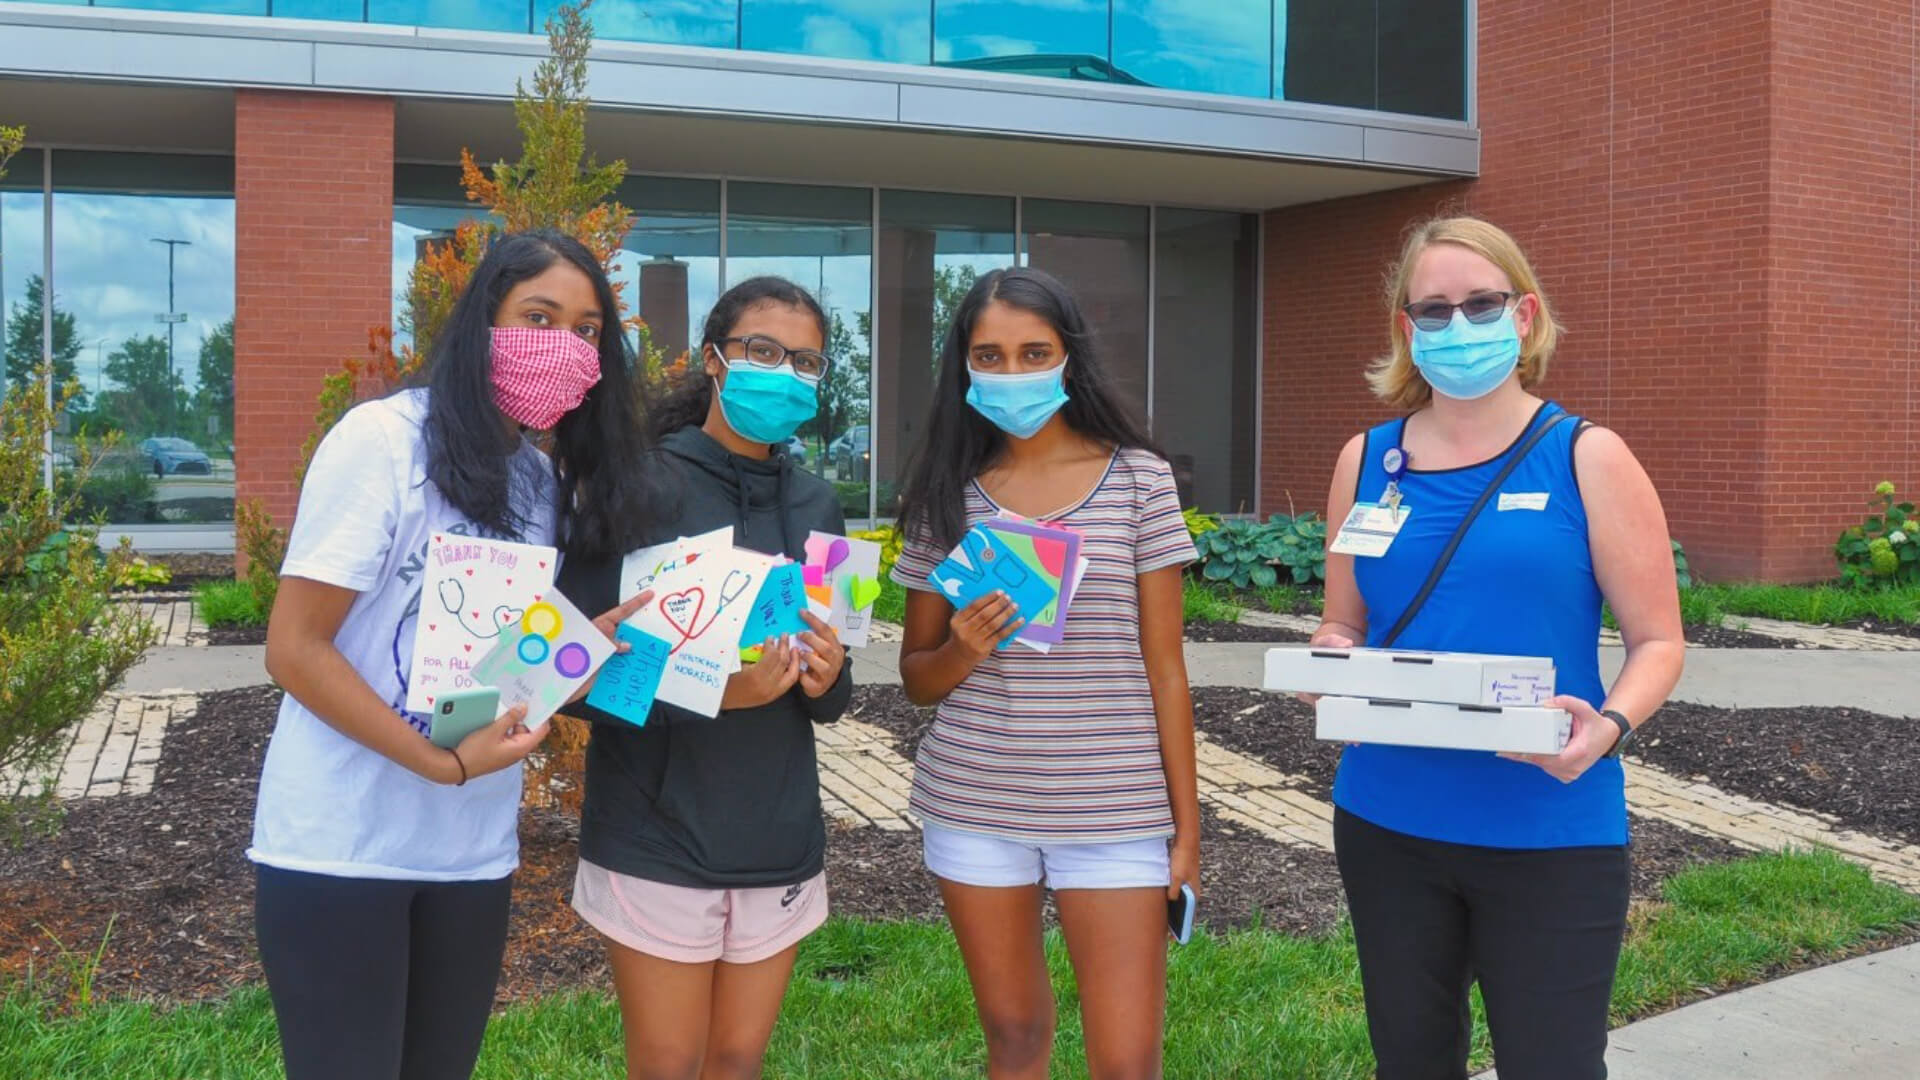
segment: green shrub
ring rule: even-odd
[[[284,561],[288,539],[287,529],[274,525],[261,500],[253,499],[235,506],[236,537],[246,561],[244,580],[252,592],[257,610],[270,615],[277,593],[279,570]]]
[[[156,482],[150,471],[122,459],[101,466],[80,485],[73,513],[74,518],[106,521],[118,524],[145,524],[158,523],[164,520],[158,507]]]
[[[896,624],[903,624],[905,619],[907,594],[904,588],[883,574],[880,583],[880,595],[876,598],[872,612],[873,619]]]
[[[1325,580],[1326,523],[1310,512],[1296,516],[1275,513],[1266,523],[1244,519],[1228,520],[1195,540],[1201,559],[1201,576],[1205,581],[1229,583],[1238,590],[1263,589],[1279,583],[1283,569],[1296,585]]]
[[[209,627],[257,627],[266,625],[268,612],[260,608],[254,590],[247,581],[212,581],[201,583],[196,589],[196,604],[201,618]]]
[[[1217,515],[1203,513],[1194,508],[1185,508],[1182,513],[1190,536],[1197,542],[1199,538],[1220,528],[1223,520]]]
[[[1691,587],[1694,583],[1690,570],[1688,558],[1685,553],[1681,543],[1677,540],[1671,540],[1677,584],[1682,590]]]
[[[110,603],[113,584],[126,576],[135,557],[127,543],[102,556],[97,546],[99,529],[93,524],[61,525],[78,517],[78,502],[98,458],[86,438],[77,439],[74,453],[79,481],[49,492],[43,485],[42,443],[74,391],[70,387],[49,406],[44,372],[23,387],[9,388],[0,400],[0,536],[0,771],[28,772],[51,761],[67,728],[87,715],[101,694],[115,684],[154,639],[155,630],[134,606]]]
[[[1855,586],[1896,584],[1901,585],[1920,584],[1920,515],[1912,502],[1895,502],[1896,488],[1891,481],[1882,481],[1867,505],[1875,510],[1860,524],[1844,531],[1834,547],[1843,583]]]

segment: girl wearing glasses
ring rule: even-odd
[[[629,1077],[758,1076],[801,940],[824,922],[828,909],[823,867],[825,839],[812,725],[836,721],[847,707],[852,687],[844,650],[828,625],[810,616],[799,642],[767,642],[762,657],[730,678],[718,718],[706,718],[660,703],[640,728],[581,704],[569,711],[595,722],[587,754],[575,908],[606,940],[623,1016]],[[649,418],[658,449],[628,467],[652,472],[668,493],[642,546],[732,526],[735,545],[799,560],[809,531],[845,532],[835,488],[794,466],[785,444],[818,409],[818,387],[831,365],[822,352],[829,321],[810,294],[783,279],[759,276],[732,287],[720,298],[705,324],[699,361]],[[568,561],[558,585],[576,603],[592,605],[616,593],[622,560]]]
[[[1558,330],[1527,259],[1509,234],[1477,218],[1449,218],[1415,229],[1391,278],[1390,352],[1369,373],[1376,397],[1409,414],[1354,437],[1339,456],[1329,499],[1329,521],[1343,521],[1357,502],[1395,504],[1400,530],[1382,555],[1328,554],[1325,617],[1312,642],[1341,648],[1360,643],[1414,649],[1552,657],[1558,673],[1556,706],[1573,715],[1572,739],[1559,755],[1512,755],[1375,745],[1348,747],[1334,785],[1336,851],[1358,946],[1371,1038],[1382,1080],[1464,1078],[1469,1046],[1469,986],[1479,981],[1502,1080],[1596,1080],[1604,1076],[1608,1005],[1628,907],[1628,827],[1620,754],[1631,735],[1664,701],[1679,679],[1684,645],[1666,523],[1657,491],[1618,434],[1576,420],[1530,392],[1545,376]],[[1603,600],[1616,615],[1627,648],[1626,666],[1609,689],[1602,680],[1597,647]],[[1466,531],[1423,604],[1417,598],[1470,509],[1513,459],[1519,460]]]
[[[1040,270],[1018,268],[985,274],[962,300],[942,349],[926,436],[910,471],[900,516],[908,537],[892,575],[909,593],[900,672],[909,699],[939,708],[918,752],[910,805],[922,820],[926,863],[936,877],[970,975],[993,1079],[1048,1076],[1056,1007],[1042,948],[1043,888],[1052,889],[1080,990],[1088,1067],[1093,1078],[1160,1075],[1169,899],[1199,884],[1199,831],[1192,707],[1182,651],[1182,567],[1194,557],[1170,470],[1114,387],[1076,301],[1061,283]],[[968,527],[1006,511],[1078,530],[1088,568],[1069,605],[1065,638],[1044,655],[1014,640],[1025,614],[994,593],[956,612],[927,578]]]

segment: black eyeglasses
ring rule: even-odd
[[[1513,292],[1493,291],[1475,292],[1457,304],[1441,300],[1424,300],[1404,305],[1403,310],[1419,330],[1434,331],[1445,329],[1450,324],[1455,310],[1462,312],[1470,323],[1483,325],[1497,321],[1510,301],[1521,294]]]
[[[743,359],[754,366],[767,369],[775,369],[790,363],[795,374],[805,382],[819,383],[832,367],[831,357],[815,350],[790,350],[777,340],[767,337],[751,335],[742,337],[730,337],[722,340],[722,357],[728,360]],[[744,357],[726,357],[723,346],[738,343],[745,345]]]

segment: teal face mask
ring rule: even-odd
[[[1070,398],[1064,388],[1065,359],[1061,364],[1044,371],[1021,374],[994,374],[969,371],[970,385],[966,398],[968,404],[1007,434],[1020,439],[1030,438],[1042,428]]]
[[[1470,322],[1464,312],[1456,310],[1446,328],[1431,331],[1414,328],[1410,344],[1413,363],[1435,392],[1459,400],[1473,400],[1486,396],[1505,382],[1517,365],[1521,347],[1511,308],[1494,321],[1482,324]]]
[[[769,370],[744,361],[728,360],[727,376],[719,391],[719,403],[723,416],[734,431],[750,441],[772,445],[785,443],[800,426],[817,414],[819,405],[817,384],[805,382],[788,366]]]

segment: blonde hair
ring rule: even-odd
[[[1526,256],[1512,236],[1494,224],[1470,215],[1431,219],[1414,227],[1388,279],[1387,296],[1390,315],[1391,352],[1374,361],[1366,376],[1377,398],[1396,409],[1409,411],[1425,406],[1432,398],[1431,388],[1413,363],[1402,309],[1409,301],[1409,279],[1421,255],[1434,245],[1449,244],[1467,249],[1487,259],[1507,276],[1516,295],[1534,295],[1539,308],[1522,342],[1518,370],[1522,387],[1531,388],[1544,379],[1560,332],[1538,280]]]

